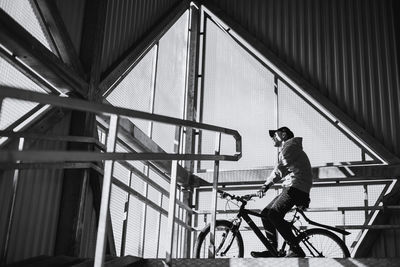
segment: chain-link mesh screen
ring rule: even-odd
[[[0,85],[18,88],[43,93],[46,92],[43,90],[31,80],[23,74],[2,58],[0,56]],[[24,115],[38,105],[35,103],[13,99],[5,98],[2,102],[0,113],[0,131],[5,129]]]
[[[37,17],[34,11],[30,1],[26,0],[0,0],[0,8],[2,9],[16,21],[26,30],[33,36],[37,39],[47,48],[51,51],[50,45],[47,36],[46,30],[42,28],[42,26]]]
[[[312,166],[319,166],[329,163],[335,163],[361,161],[361,149],[325,118],[282,82],[278,82],[278,95],[279,103],[278,107],[279,121],[279,126],[287,126],[292,130],[295,136],[303,137],[303,147],[310,159]]]
[[[141,60],[113,90],[106,98],[111,104],[115,106],[147,112],[151,112],[152,99],[151,96],[153,89],[153,84],[152,75],[155,62],[154,63],[156,49],[152,48]],[[149,134],[149,128],[150,122],[148,121],[131,118],[130,119],[133,123],[146,134]]]
[[[275,104],[276,100],[274,92],[273,75],[267,69],[224,33],[211,21],[207,19],[206,38],[206,46],[203,101],[202,112],[203,122],[238,130],[242,137],[243,157],[237,162],[221,162],[220,170],[235,169],[249,169],[257,167],[274,165],[276,153],[265,153],[269,151],[274,151],[267,132],[270,129],[275,128]],[[202,131],[201,145],[201,153],[214,153],[215,134]],[[223,136],[221,144],[221,154],[235,153],[234,139],[228,136]],[[201,169],[212,169],[212,162],[201,162]]]
[[[154,104],[154,113],[177,118],[183,118],[184,101],[186,70],[186,66],[188,31],[188,12],[186,12],[159,41],[159,46],[156,77],[156,86]],[[153,140],[167,152],[174,152],[175,130],[176,126],[154,123],[153,128]]]

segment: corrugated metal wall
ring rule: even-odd
[[[105,35],[104,40],[104,44],[102,56],[102,62],[101,70],[104,72],[128,50],[133,45],[138,42],[166,15],[173,9],[180,0],[119,0],[117,1],[108,1]]]
[[[14,219],[12,225],[8,253],[7,258],[7,262],[12,262],[23,259],[40,255],[52,255],[54,249],[58,220],[59,207],[61,195],[63,172],[62,170],[51,170],[47,169],[43,170],[22,170],[19,176],[15,206]],[[2,227],[0,234],[1,246],[4,247],[5,236],[6,232],[6,224],[8,220],[7,212],[12,195],[12,187],[13,171],[7,171],[1,178],[0,196],[2,196],[0,200],[1,223]],[[26,140],[24,145],[25,149],[45,150],[60,150],[65,149],[65,143],[61,143],[53,141],[40,141]],[[49,134],[59,134],[64,135],[68,132],[69,124],[69,115],[49,131]]]
[[[393,229],[391,230],[385,230],[381,231],[380,235],[374,243],[370,251],[367,256],[370,257],[382,258],[389,257],[400,257],[400,229]],[[389,225],[400,225],[400,214],[393,214],[388,222]]]
[[[400,156],[400,113],[398,104],[400,100],[398,68],[394,23],[393,1],[363,0],[258,0],[251,1],[241,0],[207,0],[204,5],[210,2],[220,7],[228,15],[240,24],[299,73],[346,113],[391,151]]]

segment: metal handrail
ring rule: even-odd
[[[77,153],[72,151],[59,152],[35,151],[26,151],[22,152],[14,151],[0,151],[0,161],[9,161],[13,162],[17,159],[25,161],[33,160],[41,162],[68,161],[81,161],[85,162],[89,161],[112,160],[213,160],[238,161],[242,155],[241,137],[238,131],[231,129],[208,124],[201,123],[155,114],[98,103],[91,102],[79,99],[75,99],[39,93],[6,86],[0,86],[0,99],[9,97],[10,98],[45,104],[82,111],[96,113],[113,114],[118,116],[136,118],[192,128],[217,132],[233,136],[236,142],[236,154],[232,155],[196,154],[180,154],[158,153],[117,153],[81,152]]]
[[[40,133],[22,132],[24,131],[17,132],[5,130],[0,130],[0,136],[4,137],[15,138],[24,138],[41,140],[52,141],[68,142],[83,143],[96,145],[99,149],[105,150],[105,146],[97,139],[93,137],[79,136],[74,136],[50,135],[46,134],[46,135]]]
[[[17,88],[5,86],[0,86],[0,105],[4,98],[10,98],[75,110],[100,114],[104,114],[110,116],[110,124],[106,148],[106,152],[90,151],[13,151],[0,151],[0,163],[18,163],[22,161],[25,163],[36,162],[80,162],[105,161],[103,184],[96,244],[95,257],[94,266],[102,266],[104,261],[105,243],[107,218],[112,180],[113,164],[114,161],[140,160],[165,160],[172,161],[171,169],[170,198],[168,212],[168,234],[170,238],[166,253],[166,257],[167,263],[171,263],[173,235],[173,230],[175,219],[176,191],[176,178],[177,174],[178,160],[213,160],[217,166],[220,160],[231,161],[236,161],[240,159],[242,155],[241,137],[237,130],[186,120],[124,108],[116,107],[109,105],[82,100],[38,93]],[[205,130],[216,132],[219,145],[221,138],[221,134],[231,135],[235,140],[236,154],[232,155],[220,155],[219,150],[214,154],[179,154],[175,147],[175,153],[119,153],[115,152],[115,148],[117,139],[118,123],[120,117],[127,117],[148,120],[183,127]],[[216,184],[218,179],[217,175],[214,179]],[[183,131],[180,127],[179,134]],[[179,138],[175,141],[179,143]]]

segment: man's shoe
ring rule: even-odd
[[[304,258],[306,256],[304,252],[301,248],[301,247],[297,245],[298,246],[291,246],[290,249],[287,254],[286,257],[295,257]]]
[[[264,251],[260,252],[252,251],[251,254],[252,257],[257,258],[269,257],[273,257],[272,253],[269,251]]]

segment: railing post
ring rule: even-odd
[[[369,204],[368,201],[368,185],[365,184],[363,187],[364,187],[364,205],[366,209],[365,210],[365,218],[366,222],[364,223],[367,223],[368,216],[369,212],[368,208],[367,210]]]
[[[161,228],[162,216],[162,212],[160,211],[159,213],[157,225],[157,231],[156,229],[157,235],[157,247],[156,258],[159,258],[160,242]],[[163,193],[161,193],[159,201],[159,206],[162,207],[163,199]]]
[[[169,238],[167,246],[166,255],[166,264],[171,267],[172,263],[172,256],[174,236],[175,213],[176,203],[176,192],[177,178],[178,160],[173,160],[171,166],[171,174],[169,196],[169,201],[167,231],[167,237]],[[178,126],[176,130],[174,146],[174,151],[177,155],[180,150],[180,142],[182,127]]]
[[[121,257],[125,256],[126,244],[126,239],[128,223],[129,216],[130,202],[130,193],[128,192],[127,198],[124,207],[124,215],[123,224],[122,235],[120,255]],[[130,171],[129,180],[129,188],[131,188],[132,182],[132,171]]]
[[[215,224],[216,220],[217,198],[218,183],[219,169],[219,161],[217,160],[215,161],[214,162],[214,166],[212,196],[211,214],[210,231],[210,243],[208,251],[208,258],[215,258]],[[215,155],[219,155],[220,153],[221,133],[217,133],[216,135],[215,146]]]
[[[13,221],[15,209],[16,196],[17,192],[19,177],[19,169],[15,169],[14,171],[13,180],[13,187],[12,198],[8,211],[8,217],[7,215],[8,220],[7,229],[4,247],[1,257],[2,258],[4,262],[0,262],[0,264],[5,264],[7,260],[8,249]],[[24,146],[24,138],[20,138],[19,140],[18,147],[18,151],[22,151]],[[17,163],[21,162],[18,159]],[[0,107],[0,112],[1,110],[1,106]],[[1,104],[1,100],[0,103]]]
[[[170,190],[169,201],[168,216],[167,233],[167,237],[169,238],[167,246],[166,257],[166,262],[168,266],[171,266],[172,260],[173,243],[174,231],[175,215],[176,197],[177,171],[178,163],[177,159],[172,161],[171,170]]]
[[[110,196],[112,175],[113,170],[114,162],[113,160],[106,160],[105,163],[103,180],[101,201],[99,218],[97,235],[96,242],[96,249],[95,253],[94,266],[98,267],[103,266],[104,259],[105,253],[105,248],[107,228],[107,217],[108,213]],[[118,115],[111,115],[106,149],[107,152],[114,152],[116,143],[118,124]]]
[[[342,213],[342,225],[346,226],[344,225],[346,225],[345,215],[345,211],[343,208]],[[343,242],[346,242],[346,237],[343,233],[342,238]]]

